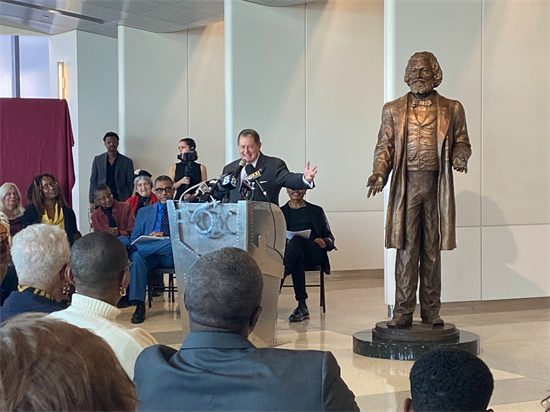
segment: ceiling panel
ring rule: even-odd
[[[122,25],[153,32],[162,33],[174,32],[218,22],[223,20],[224,7],[223,0],[0,0],[0,20],[1,24],[18,28],[24,28],[52,35],[58,34],[76,29],[112,37],[117,37],[117,26]],[[309,0],[245,0],[266,6],[281,7],[294,5],[307,2]]]

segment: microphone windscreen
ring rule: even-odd
[[[249,175],[255,172],[255,169],[253,165],[251,164],[247,164],[245,168],[245,170],[247,174],[248,175]]]

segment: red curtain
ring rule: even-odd
[[[72,206],[71,191],[75,183],[75,179],[72,149],[74,143],[68,106],[66,100],[51,99],[3,98],[0,101],[0,185],[7,181],[16,183],[25,199],[25,194],[34,176],[44,173],[53,174],[59,182],[61,190],[69,204]]]

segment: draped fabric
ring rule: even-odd
[[[43,173],[53,174],[59,182],[60,188],[68,203],[72,206],[71,191],[75,182],[75,178],[72,149],[74,142],[68,106],[66,100],[51,99],[3,98],[0,101],[0,184],[7,181],[15,183],[21,191],[24,197],[33,177]]]

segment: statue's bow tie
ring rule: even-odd
[[[431,100],[422,100],[415,99],[412,103],[413,108],[415,107],[422,106],[426,106],[428,107],[432,105],[433,104]]]

